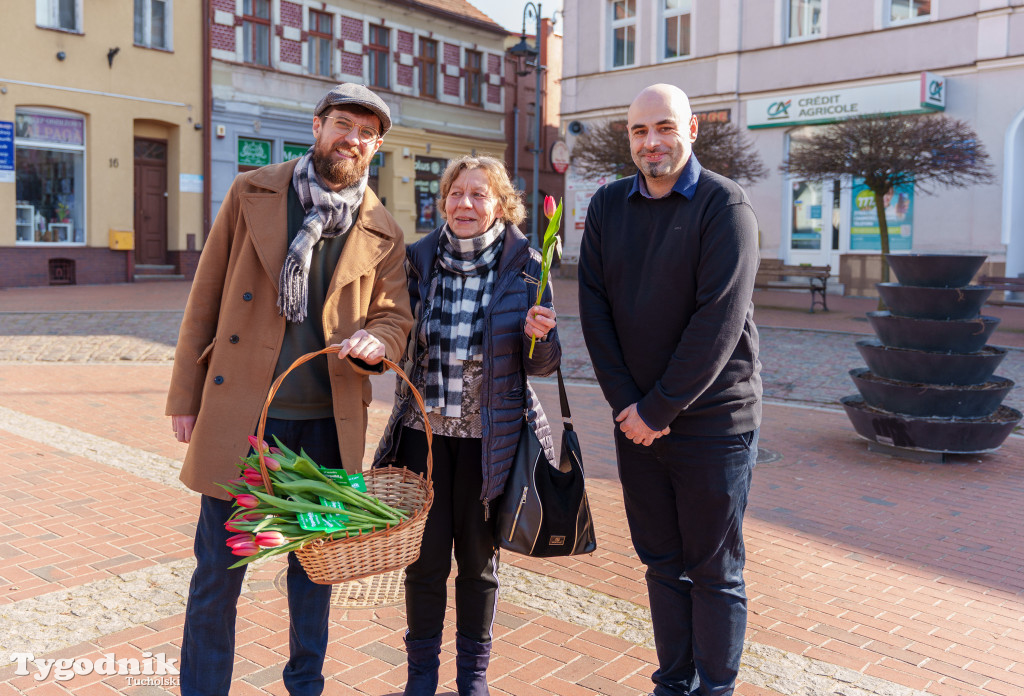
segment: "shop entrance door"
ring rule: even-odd
[[[793,264],[806,264],[818,266],[831,265],[833,274],[838,274],[840,249],[841,199],[840,179],[818,182],[795,180],[791,182],[790,201],[790,236],[787,262]]]
[[[167,146],[165,141],[136,138],[134,144],[134,201],[135,263],[139,265],[165,265],[167,258]]]

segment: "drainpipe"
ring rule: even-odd
[[[203,100],[202,108],[203,112],[203,224],[202,233],[204,243],[211,227],[211,200],[212,190],[211,173],[212,169],[211,160],[211,154],[213,126],[211,122],[212,116],[211,44],[211,0],[202,0],[203,21],[202,26]]]

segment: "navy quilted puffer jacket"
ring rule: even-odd
[[[503,491],[515,453],[524,416],[528,419],[545,449],[549,461],[554,461],[550,428],[532,387],[524,383],[524,364],[526,375],[549,376],[560,365],[561,349],[556,329],[549,332],[547,342],[537,342],[532,359],[528,358],[530,340],[524,332],[526,313],[535,300],[541,271],[540,254],[529,247],[527,238],[513,225],[507,224],[497,278],[485,316],[481,394],[483,487],[480,496],[486,505],[497,498]],[[407,248],[410,299],[416,320],[403,366],[404,370],[420,370],[421,355],[416,354],[422,314],[421,301],[428,291],[441,232],[439,228]],[[395,407],[374,458],[374,467],[394,464],[397,450],[396,431],[412,401],[407,387],[399,379]],[[542,303],[551,307],[550,284],[544,293]]]

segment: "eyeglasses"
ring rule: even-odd
[[[357,130],[359,139],[362,144],[369,144],[379,139],[380,135],[378,131],[368,126],[357,124],[345,117],[327,116],[323,116],[324,121],[331,120],[335,122],[335,128],[341,132],[346,136],[352,133],[353,130]]]

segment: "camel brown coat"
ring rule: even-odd
[[[249,451],[248,436],[254,433],[277,366],[286,324],[277,307],[279,276],[287,250],[287,197],[295,161],[272,165],[238,176],[221,206],[202,253],[180,330],[166,409],[166,415],[198,415],[180,477],[191,490],[222,499],[231,497],[218,485],[238,476],[237,461]],[[328,344],[336,344],[362,328],[384,343],[387,359],[399,361],[412,323],[404,262],[405,252],[402,230],[368,188],[331,280],[322,319],[323,331]],[[343,467],[351,473],[361,470],[371,387],[367,371],[328,355],[332,393]]]

